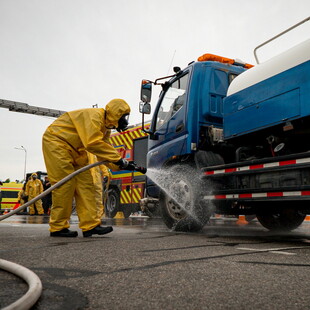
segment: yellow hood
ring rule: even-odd
[[[105,108],[106,114],[106,122],[105,124],[106,128],[117,128],[119,119],[125,114],[129,114],[130,112],[130,108],[126,101],[122,99],[113,99],[107,104]]]

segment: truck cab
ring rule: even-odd
[[[246,70],[243,66],[223,63],[216,61],[198,61],[191,63],[186,69],[177,71],[175,75],[168,81],[162,84],[162,91],[155,109],[150,129],[149,144],[149,150],[147,156],[147,167],[159,169],[173,165],[177,161],[183,162],[190,161],[192,166],[195,162],[195,154],[200,150],[205,150],[208,148],[207,133],[213,127],[214,139],[222,139],[223,117],[223,101],[226,95],[228,87],[232,80],[238,75]],[[148,179],[147,186],[147,193],[153,197],[159,197],[159,189],[152,181]]]

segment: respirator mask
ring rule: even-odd
[[[118,123],[118,127],[115,129],[119,132],[125,131],[128,127],[129,121],[129,114],[125,114],[119,119]]]

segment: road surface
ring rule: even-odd
[[[114,231],[108,235],[83,238],[80,229],[78,238],[49,238],[47,217],[19,215],[8,218],[0,223],[0,257],[24,266],[35,272],[41,279],[43,286],[43,292],[34,309],[185,309],[308,309],[310,304],[308,273],[310,269],[310,222],[306,222],[298,229],[290,233],[280,234],[270,233],[255,220],[247,225],[237,225],[237,220],[233,218],[215,218],[199,233],[182,233],[171,231],[165,227],[161,220],[142,217],[123,219],[104,220],[106,224],[114,226]],[[0,308],[9,305],[23,295],[27,289],[27,285],[13,275],[0,270]],[[72,217],[72,229],[78,229],[76,217]]]

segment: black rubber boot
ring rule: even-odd
[[[76,237],[78,236],[78,232],[76,231],[70,231],[70,230],[66,228],[59,231],[53,232],[50,233],[51,238],[52,237]]]
[[[99,225],[99,226],[96,227],[88,231],[83,232],[83,236],[86,237],[90,237],[94,234],[103,235],[109,233],[113,231],[113,227],[109,226],[105,227],[103,227]]]

